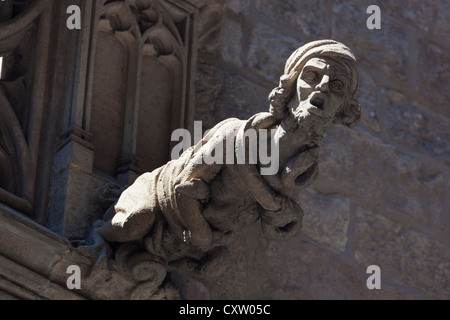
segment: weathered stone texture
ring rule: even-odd
[[[297,201],[302,207],[305,213],[303,224],[302,233],[316,241],[331,248],[336,251],[345,252],[348,240],[348,230],[350,218],[350,202],[347,198],[337,195],[323,195],[315,191],[313,188],[309,187],[299,195]]]
[[[71,240],[80,239],[85,239],[88,235],[90,231],[92,223],[97,219],[101,219],[105,209],[101,206],[94,190],[102,185],[106,182],[88,173],[76,166],[72,165],[55,175],[53,197],[50,203],[51,209],[55,212],[62,212],[66,210],[69,212],[65,217],[51,217],[49,223],[51,228],[60,234]],[[58,188],[57,185],[63,181],[68,181],[68,188]],[[72,195],[67,198],[67,194]]]
[[[443,112],[448,116],[450,111],[448,106],[448,102],[450,98],[450,84],[448,80],[448,76],[450,73],[450,61],[449,48],[423,39],[418,42],[419,54],[419,59],[417,69],[419,77],[419,88],[423,88],[426,93],[440,104],[436,108]],[[450,42],[450,36],[443,37],[444,43],[447,47]]]
[[[402,80],[406,79],[408,66],[409,46],[407,34],[405,30],[406,26],[396,25],[386,19],[382,19],[382,26],[380,30],[369,30],[366,26],[366,21],[369,16],[366,12],[367,7],[372,4],[370,1],[335,1],[332,7],[334,17],[332,27],[332,38],[346,43],[355,50],[355,53],[360,62],[370,66],[377,66],[376,69],[382,70],[386,75],[398,80]]]
[[[0,300],[18,300],[20,299],[16,297],[1,290],[0,291]]]
[[[363,265],[375,264],[379,266],[383,275],[396,279],[413,286],[433,296],[450,299],[450,249],[441,243],[430,239],[422,233],[407,228],[389,219],[360,208],[356,212],[355,228],[356,246],[354,255],[356,260]]]
[[[372,76],[371,76],[369,71],[366,71],[364,67],[359,68],[359,85],[358,90],[356,94],[356,98],[363,107],[361,109],[361,117],[360,124],[370,129],[376,133],[381,133],[380,119],[381,115],[379,110],[381,108],[386,107],[386,98],[381,95],[380,90],[376,82]]]
[[[352,132],[341,127],[335,127],[329,131],[322,146],[320,167],[321,171],[316,184],[320,190],[329,193],[342,192],[350,194],[361,202],[368,201],[371,205],[388,210],[412,219],[415,223],[437,229],[445,232],[449,227],[446,217],[447,212],[443,204],[445,193],[445,181],[449,171],[432,164],[427,160],[401,152],[392,145],[384,143],[380,140],[363,131]]]
[[[276,285],[268,276],[270,273],[267,267],[266,257],[263,253],[261,238],[260,224],[255,225],[237,232],[229,244],[230,252],[230,263],[227,271],[221,276],[215,279],[206,280],[205,282],[210,290],[212,299],[247,299],[250,297],[254,299],[266,299],[271,297],[271,291]]]
[[[323,35],[327,33],[327,15],[325,14],[327,5],[327,1],[323,0],[318,1],[290,0],[281,1],[273,0],[257,1],[255,3],[257,10],[264,15],[265,15],[277,22],[292,26],[296,30],[301,30],[304,35],[316,37],[319,36],[323,37]]]
[[[386,111],[380,114],[380,121],[382,124],[382,131],[387,140],[390,136],[393,141],[400,145],[402,144],[415,151],[435,157],[450,164],[450,147],[447,142],[450,138],[450,133],[445,122],[441,121],[442,115],[429,109],[425,105],[410,98],[408,99],[406,95],[400,92],[393,90],[382,90],[381,95],[388,98],[388,103],[385,107]]]
[[[228,1],[228,5],[227,7],[232,11],[237,14],[241,14],[248,15],[250,11],[250,1],[252,0],[230,0]]]
[[[229,62],[239,67],[243,66],[242,65],[241,57],[242,51],[242,27],[239,23],[235,21],[230,19],[226,19],[225,23],[224,32],[221,51],[222,57],[225,61]]]
[[[384,12],[397,19],[401,19],[410,25],[417,27],[425,32],[437,35],[448,36],[450,29],[448,22],[448,18],[450,15],[450,6],[447,1],[417,0],[409,0],[400,2],[393,0],[383,1],[383,6]]]
[[[292,52],[299,47],[304,44],[291,35],[287,35],[280,32],[263,23],[257,23],[252,31],[250,48],[247,59],[248,66],[259,75],[266,78],[271,81],[276,85],[283,70],[285,62]]]
[[[273,294],[273,299],[401,299],[419,299],[424,296],[417,292],[393,283],[382,275],[383,279],[381,290],[369,290],[366,285],[366,266],[351,266],[338,257],[332,257],[329,252],[297,237],[287,243],[273,242],[268,242],[264,248],[268,263],[273,271],[272,276],[276,278],[277,289]]]
[[[203,283],[199,282],[192,278],[190,278],[188,283],[187,286],[186,293],[186,297],[189,297],[190,300],[209,300],[210,298],[210,294],[208,290]]]
[[[217,54],[220,50],[220,44],[222,39],[224,12],[225,0],[210,0],[207,5],[203,6],[200,11],[199,30],[199,50],[202,52],[216,53]]]
[[[427,104],[399,91],[377,85],[369,73],[364,70],[360,73],[360,83],[359,92],[357,98],[363,107],[362,114],[361,124],[370,129],[385,141],[405,146],[420,153],[435,157],[439,160],[449,164],[449,146],[446,142],[450,139],[446,123],[442,121],[442,115],[427,106],[431,103]]]
[[[198,65],[197,80],[197,89],[196,120],[203,121],[203,129],[209,129],[219,122],[227,118],[234,117],[245,119],[267,107],[269,92],[258,84],[250,81],[241,75],[236,75],[214,66],[202,63]]]

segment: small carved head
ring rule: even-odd
[[[270,106],[270,112],[277,118],[281,120],[290,114],[298,121],[305,118],[311,114],[321,119],[325,125],[330,123],[341,124],[353,128],[360,119],[360,106],[354,97],[357,88],[358,78],[356,63],[356,59],[348,47],[334,40],[319,40],[307,44],[297,49],[286,62],[284,73],[280,78],[280,84],[269,94]]]

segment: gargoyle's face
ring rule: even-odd
[[[330,58],[311,58],[304,66],[297,80],[297,93],[298,103],[295,107],[295,110],[291,110],[299,121],[303,118],[307,118],[310,114],[320,118],[323,126],[327,127],[334,119],[337,110],[344,102],[347,95],[349,95],[350,71],[347,66],[337,61]]]

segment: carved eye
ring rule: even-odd
[[[342,91],[344,88],[344,83],[342,81],[338,80],[335,80],[331,82],[331,86],[334,91]]]
[[[302,78],[307,82],[311,83],[316,81],[318,77],[317,78],[317,73],[313,71],[307,71],[307,72],[303,74]]]

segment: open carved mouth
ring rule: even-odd
[[[323,109],[325,101],[325,97],[321,94],[315,94],[312,98],[311,96],[310,102],[312,105],[320,109]]]

